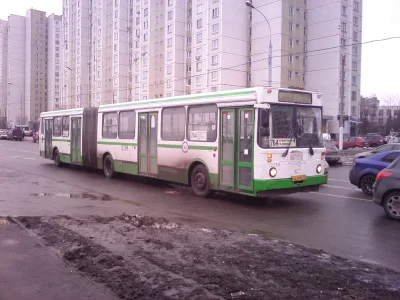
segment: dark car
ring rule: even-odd
[[[7,134],[7,139],[10,140],[17,140],[22,141],[24,137],[24,134],[22,130],[17,128],[15,129],[10,129]]]
[[[329,141],[324,141],[324,148],[326,148],[325,154],[325,158],[326,162],[330,165],[334,165],[338,163],[340,159],[339,152],[338,152],[339,150],[333,142]]]
[[[368,143],[361,137],[350,137],[348,138],[343,140],[343,150],[346,150],[352,148],[361,148],[368,147]],[[339,147],[339,141],[336,141],[335,143],[336,147]]]
[[[385,169],[378,173],[376,180],[373,186],[373,201],[377,204],[383,206],[386,213],[389,217],[396,220],[400,220],[400,157],[399,157]]]
[[[397,151],[390,151],[377,154],[367,158],[356,159],[353,167],[350,171],[349,175],[349,179],[351,183],[359,188],[361,188],[364,193],[368,195],[373,195],[373,186],[375,179],[379,172],[385,168],[397,158],[400,157],[400,151],[396,150]]]
[[[392,144],[386,144],[378,147],[372,150],[367,151],[359,153],[354,156],[356,158],[364,158],[372,156],[376,154],[388,151],[395,150],[400,150],[400,143],[394,143]]]
[[[363,137],[363,139],[367,142],[370,147],[375,148],[385,144],[385,141],[383,136],[379,135],[368,135]]]

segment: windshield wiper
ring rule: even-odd
[[[282,155],[282,157],[286,157],[289,151],[292,140],[295,135],[297,131],[297,127],[295,127],[290,134],[290,138],[289,143],[285,151]]]

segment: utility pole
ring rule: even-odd
[[[341,57],[341,92],[340,111],[340,117],[339,136],[339,149],[342,150],[343,150],[343,138],[344,120],[344,115],[343,117],[344,111],[344,90],[345,70],[345,60],[346,56],[343,54]]]

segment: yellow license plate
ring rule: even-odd
[[[296,176],[292,176],[292,181],[295,182],[302,181],[306,180],[307,176],[305,175],[300,175]]]

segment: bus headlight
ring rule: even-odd
[[[277,175],[277,171],[276,168],[272,168],[269,170],[269,174],[271,177],[275,177]]]
[[[318,165],[316,169],[316,170],[318,174],[322,172],[322,168],[323,169],[321,165]]]

